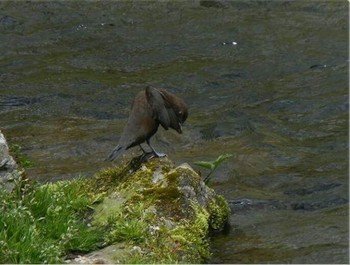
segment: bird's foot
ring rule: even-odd
[[[140,163],[146,162],[151,159],[154,158],[162,158],[167,156],[166,154],[162,153],[155,152],[151,151],[152,152],[145,152],[141,155],[139,159]]]
[[[139,163],[143,163],[146,162],[150,159],[155,157],[155,154],[152,152],[144,152],[140,157],[139,161],[141,162]]]
[[[153,152],[151,153],[153,153],[155,157],[159,157],[160,158],[165,157],[168,155],[164,153],[159,153],[153,150]]]
[[[153,153],[155,157],[160,157],[158,158],[164,157],[168,156],[167,155],[163,153],[158,153],[151,145],[149,139],[145,142],[149,145],[150,149],[151,147],[152,153]]]

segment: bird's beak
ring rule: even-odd
[[[178,123],[179,127],[177,130],[177,132],[181,134],[182,132],[182,128],[181,123]]]

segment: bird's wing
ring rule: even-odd
[[[164,129],[168,130],[171,121],[169,115],[167,108],[166,109],[165,103],[160,91],[156,89],[151,87],[147,87],[146,90],[146,94],[147,100],[150,105],[153,112],[153,117],[161,124]]]
[[[179,133],[182,133],[181,125],[181,121],[176,113],[176,109],[179,102],[181,103],[177,97],[171,93],[163,89],[160,89],[159,91],[164,101],[164,104],[168,114],[169,118],[169,127],[175,130]]]

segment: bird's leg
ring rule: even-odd
[[[144,152],[143,153],[140,157],[139,160],[141,163],[145,162],[153,157],[157,156],[155,155],[153,151],[149,152],[146,151],[141,145],[141,144],[139,145],[140,149]]]
[[[142,148],[141,143],[139,146],[140,148],[143,152],[145,155],[147,153],[143,147]]]
[[[140,145],[139,144],[140,149],[144,152],[143,153],[140,157],[140,161],[142,162],[147,161],[147,155],[151,154],[153,152],[146,152],[144,148]]]
[[[146,142],[151,149],[153,153],[156,157],[163,157],[167,156],[167,155],[163,153],[159,153],[150,145],[150,141],[148,140],[146,140]]]

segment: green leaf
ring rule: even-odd
[[[230,158],[234,155],[230,154],[226,154],[224,155],[220,155],[216,160],[212,162],[215,166],[216,169],[221,163]]]
[[[194,164],[202,167],[208,169],[212,170],[215,169],[215,164],[214,166],[213,162],[207,161],[197,161],[195,162],[194,163]]]
[[[212,161],[198,161],[194,162],[194,164],[210,170],[209,174],[204,178],[204,182],[207,184],[211,175],[221,163],[230,158],[234,155],[230,154],[223,154],[225,155],[220,155],[216,160]]]

